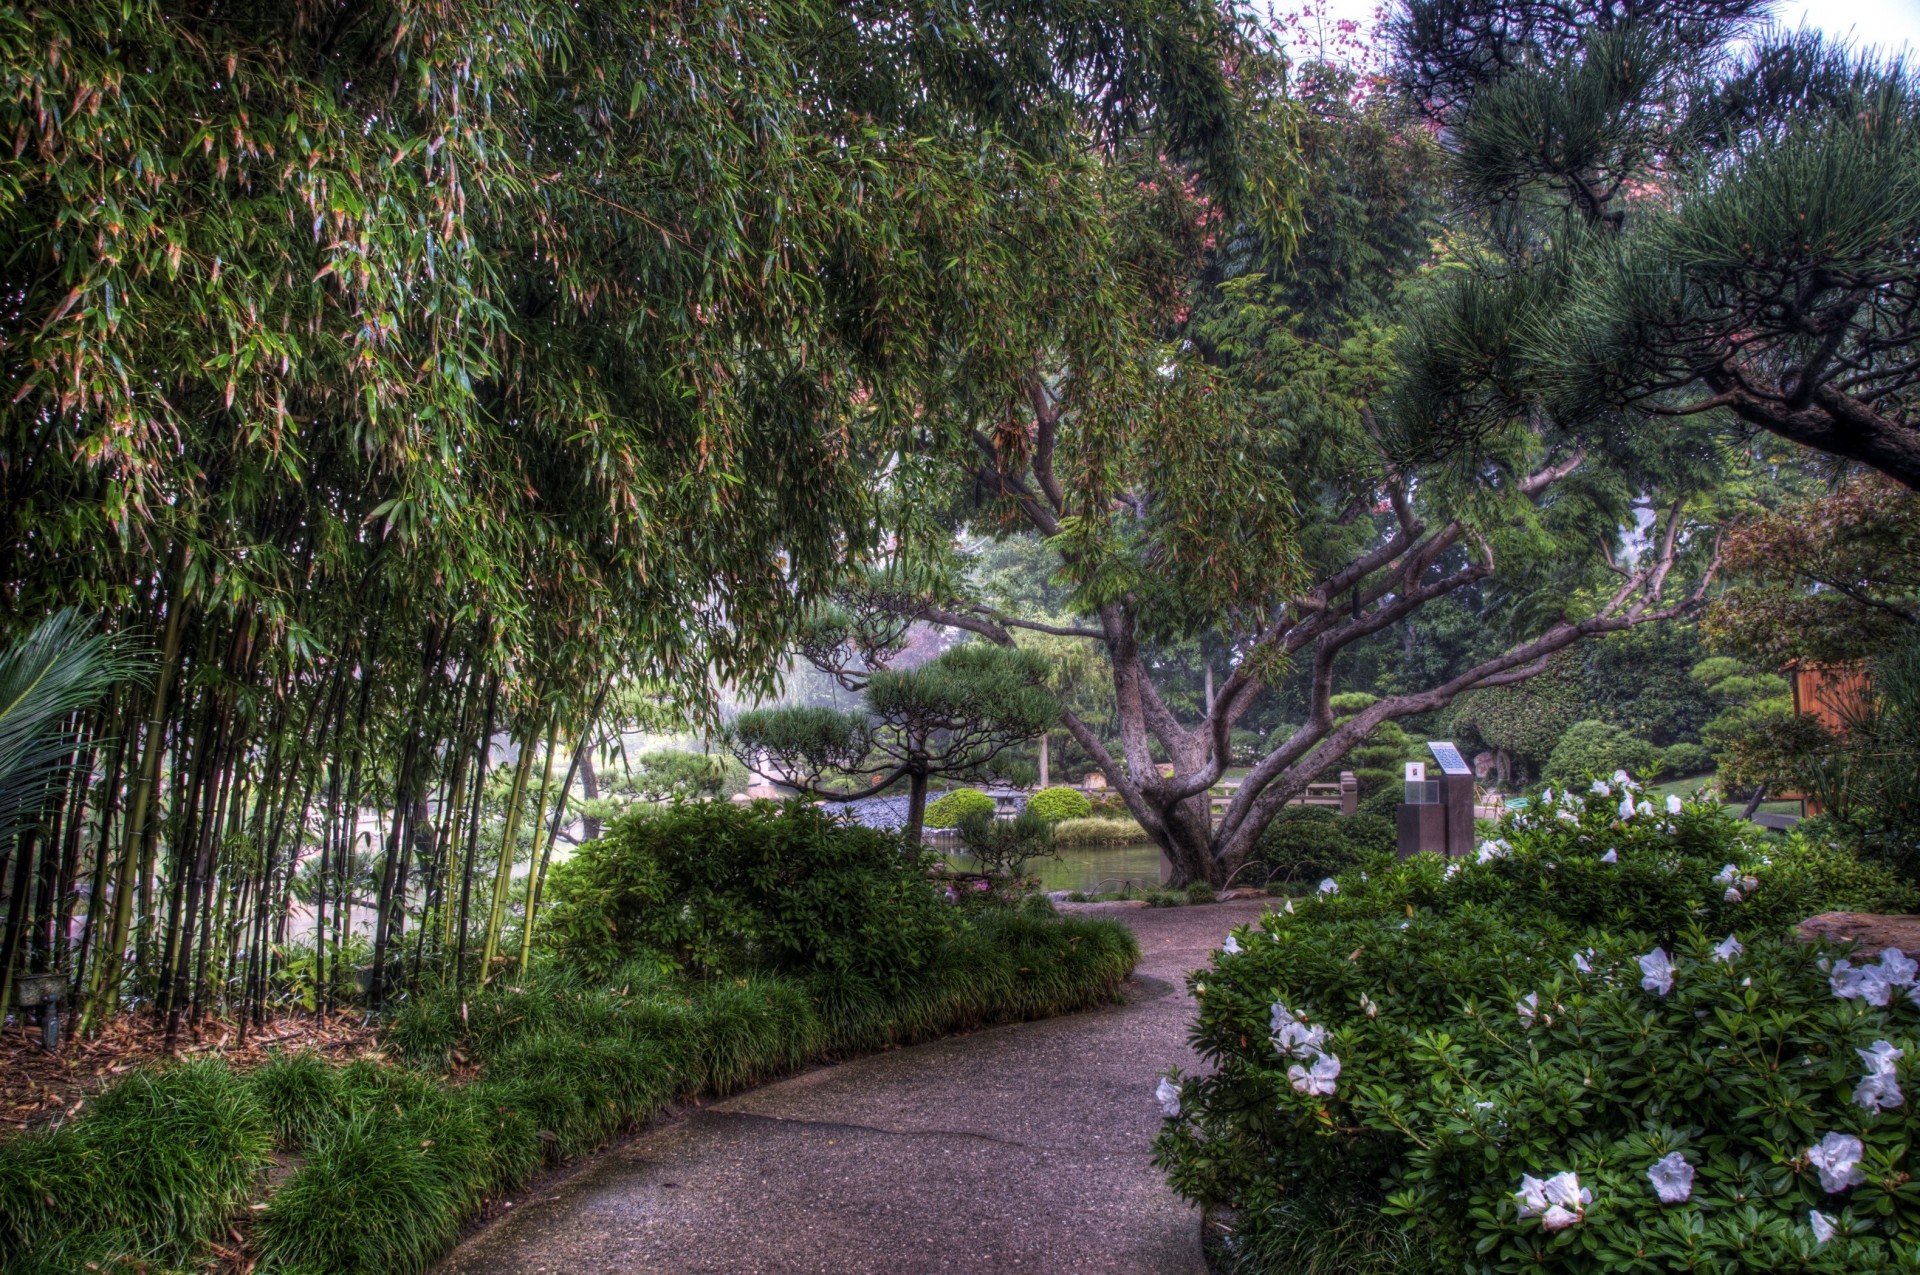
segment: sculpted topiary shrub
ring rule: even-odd
[[[991,818],[996,808],[994,800],[981,791],[971,788],[960,788],[946,794],[928,805],[925,816],[925,826],[934,829],[955,829],[969,814],[982,814]]]
[[[1073,788],[1056,786],[1040,790],[1029,799],[1026,808],[1051,822],[1092,817],[1094,805],[1085,794]]]
[[[1183,1196],[1234,1210],[1233,1247],[1244,1271],[1865,1271],[1908,1269],[1920,1249],[1920,1164],[1909,1151],[1920,1125],[1903,1096],[1920,1031],[1914,963],[1896,954],[1865,968],[1789,937],[1790,922],[1827,907],[1907,907],[1895,881],[1823,845],[1763,840],[1713,807],[1645,804],[1637,791],[1606,784],[1513,819],[1465,865],[1427,856],[1338,878],[1330,890],[1235,932],[1214,966],[1191,980],[1200,1007],[1195,1039],[1212,1072],[1171,1078],[1159,1097],[1171,1115],[1156,1154]]]

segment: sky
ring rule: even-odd
[[[1920,0],[1785,0],[1776,8],[1776,20],[1790,29],[1809,24],[1855,44],[1874,45],[1887,52],[1905,49],[1909,54],[1920,54]],[[1329,19],[1354,19],[1370,24],[1381,0],[1323,0]],[[1316,6],[1314,0],[1274,0],[1273,8],[1282,13]]]

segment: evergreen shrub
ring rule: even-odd
[[[992,816],[997,808],[993,799],[976,788],[958,788],[929,803],[923,817],[924,826],[933,829],[956,829],[967,815],[976,813]]]
[[[1706,775],[1714,771],[1716,764],[1712,751],[1703,744],[1688,742],[1680,742],[1671,745],[1661,751],[1659,758],[1660,769],[1665,776],[1672,778],[1685,778]]]
[[[1772,841],[1711,805],[1655,806],[1636,791],[1600,784],[1510,817],[1472,863],[1452,864],[1430,854],[1337,877],[1339,888],[1236,931],[1232,945],[1190,982],[1200,1006],[1194,1038],[1213,1073],[1173,1079],[1175,1105],[1155,1152],[1181,1195],[1237,1211],[1232,1247],[1243,1271],[1845,1271],[1908,1269],[1920,1246],[1920,1188],[1909,1148],[1920,1129],[1911,1105],[1865,1106],[1860,1099],[1906,1083],[1920,1038],[1920,1012],[1901,985],[1888,1005],[1836,994],[1866,983],[1831,951],[1792,938],[1793,922],[1825,909],[1906,910],[1914,899],[1890,873],[1803,838]],[[1859,1182],[1828,1191],[1814,1160],[1860,1138]],[[1647,1175],[1658,1164],[1670,1201]]]
[[[1595,776],[1606,776],[1622,769],[1644,780],[1662,760],[1661,753],[1652,745],[1604,721],[1584,720],[1569,727],[1552,749],[1542,773],[1545,779],[1553,783],[1577,782],[1584,783]]]
[[[1054,823],[1069,819],[1083,819],[1093,816],[1093,804],[1085,794],[1073,788],[1056,786],[1040,790],[1029,799],[1026,808]]]
[[[1258,840],[1255,856],[1275,879],[1294,881],[1315,881],[1363,866],[1380,855],[1393,855],[1398,837],[1392,820],[1371,813],[1345,816],[1325,807],[1287,806],[1270,823]]]
[[[827,969],[846,970],[894,989],[927,962],[954,922],[928,879],[926,862],[894,835],[841,820],[802,800],[780,804],[690,803],[625,816],[552,872],[542,939],[563,964],[597,980],[643,953],[658,953],[680,971],[697,977],[777,972],[800,976]]]

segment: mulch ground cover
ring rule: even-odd
[[[48,1128],[83,1111],[86,1099],[136,1067],[163,1058],[163,1030],[149,1015],[124,1014],[92,1040],[66,1040],[56,1053],[42,1048],[40,1027],[31,1024],[0,1027],[0,1140],[26,1130]],[[335,1016],[324,1022],[310,1015],[275,1018],[242,1032],[240,1023],[221,1019],[203,1019],[196,1030],[184,1034],[176,1054],[182,1058],[211,1054],[225,1058],[234,1069],[244,1071],[265,1061],[273,1051],[312,1049],[343,1060],[373,1051],[374,1033],[355,1015]]]

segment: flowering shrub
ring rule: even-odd
[[[1788,924],[1826,907],[1882,907],[1906,902],[1893,880],[1808,842],[1767,842],[1710,806],[1643,803],[1639,792],[1609,784],[1551,798],[1462,865],[1424,856],[1365,874],[1235,932],[1232,949],[1192,980],[1201,1007],[1194,1038],[1214,1074],[1170,1078],[1157,1157],[1183,1196],[1237,1210],[1235,1245],[1245,1270],[1645,1272],[1908,1269],[1920,1252],[1920,1185],[1908,1147],[1920,1130],[1902,1089],[1920,1032],[1916,963],[1895,952],[1868,964],[1789,938]]]

